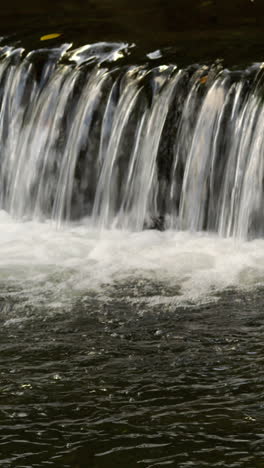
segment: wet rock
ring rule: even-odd
[[[146,230],[155,230],[164,231],[165,229],[165,217],[162,215],[158,216],[153,216],[151,217],[147,220],[144,223],[143,229]]]

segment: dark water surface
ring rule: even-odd
[[[179,65],[189,65],[197,61],[201,63],[221,58],[228,67],[263,60],[264,53],[263,38],[264,4],[262,0],[179,0],[71,0],[49,0],[37,2],[32,0],[10,0],[0,10],[0,36],[7,36],[10,43],[21,43],[28,48],[38,48],[44,45],[38,40],[42,35],[56,32],[62,34],[61,38],[48,42],[52,45],[63,42],[73,42],[75,46],[102,41],[119,41],[132,43],[136,46],[133,52],[133,61],[146,60],[146,53],[160,48],[167,59]]]
[[[225,293],[217,303],[193,308],[177,308],[170,312],[164,306],[130,305],[128,288],[124,284],[123,297],[120,288],[107,301],[95,296],[76,305],[71,312],[37,312],[19,303],[25,320],[13,319],[3,320],[14,315],[18,304],[2,301],[0,348],[1,403],[0,412],[0,467],[42,467],[46,466],[79,468],[124,467],[131,468],[136,466],[149,467],[171,466],[176,467],[264,467],[264,347],[263,343],[264,321],[263,310],[264,300],[263,289],[247,294]]]

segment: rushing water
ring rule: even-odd
[[[22,49],[3,48],[0,74],[2,94],[0,130],[1,142],[1,203],[3,208],[16,217],[51,218],[60,223],[65,219],[91,216],[93,224],[102,228],[114,227],[140,230],[159,220],[161,228],[173,228],[196,231],[205,230],[215,231],[224,236],[254,237],[263,235],[263,138],[262,129],[263,111],[262,100],[263,78],[262,65],[257,65],[241,73],[230,73],[219,64],[211,67],[194,66],[182,71],[173,65],[156,67],[118,66],[107,67],[107,61],[115,62],[129,52],[129,45],[100,43],[67,53],[68,45],[52,51],[41,51],[24,56]]]
[[[264,232],[263,213],[263,67],[258,63],[244,70],[227,70],[219,61],[209,66],[194,65],[180,69],[175,65],[154,63],[162,58],[160,52],[152,53],[147,64],[134,65],[129,58],[133,45],[101,42],[73,50],[70,44],[28,53],[22,48],[2,46],[0,59],[0,259],[1,308],[0,355],[0,463],[4,468],[47,466],[77,468],[173,466],[177,467],[206,466],[258,468],[264,466],[263,333]]]

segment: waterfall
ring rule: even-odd
[[[121,229],[140,230],[150,227],[197,231],[203,230],[216,232],[223,236],[235,236],[243,238],[262,237],[264,233],[263,160],[264,142],[263,69],[260,63],[241,71],[224,69],[219,62],[211,66],[192,65],[184,70],[172,64],[153,66],[153,62],[142,65],[135,65],[122,61],[128,46],[124,44],[96,44],[70,52],[68,44],[56,49],[45,49],[28,53],[16,47],[3,47],[0,51],[0,134],[1,147],[0,164],[0,208],[19,219],[53,219],[59,224],[68,220],[90,217],[94,225],[103,228],[117,227]]]

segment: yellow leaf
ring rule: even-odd
[[[208,75],[205,76],[204,75],[201,79],[200,77],[200,82],[201,84],[205,84],[206,83],[208,79]]]
[[[39,38],[41,39],[39,40],[43,41],[53,39],[58,37],[62,35],[59,33],[54,33],[52,34],[45,35]]]

